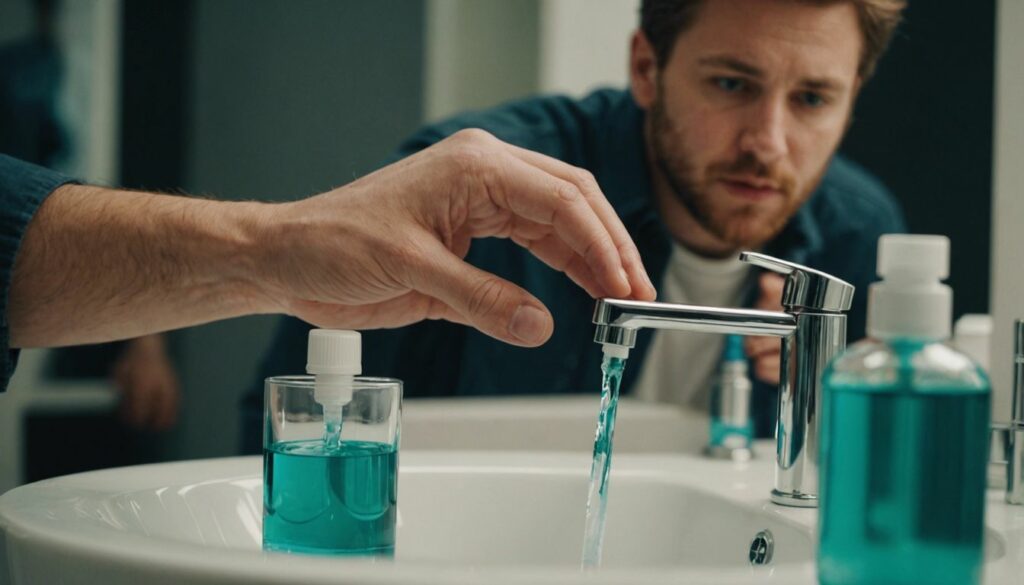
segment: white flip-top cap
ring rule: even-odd
[[[320,404],[346,404],[351,401],[353,376],[361,374],[361,336],[357,331],[343,330],[312,329],[309,334],[306,372],[315,375],[314,399]]]
[[[870,285],[867,332],[869,336],[881,339],[900,337],[943,339],[950,337],[952,309],[952,290],[939,281],[948,277],[950,241],[944,236],[887,234],[879,238],[877,272],[883,280]]]

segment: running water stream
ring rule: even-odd
[[[609,478],[615,422],[621,379],[625,365],[625,358],[614,357],[606,353],[601,366],[603,375],[601,399],[601,409],[598,417],[588,495],[583,551],[581,565],[582,569],[592,569],[600,567],[602,554]]]

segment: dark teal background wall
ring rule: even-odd
[[[874,77],[862,93],[853,124],[842,151],[880,176],[901,200],[912,232],[946,234],[952,241],[951,276],[956,314],[988,311],[991,220],[992,151],[995,0],[910,0],[905,22]]]

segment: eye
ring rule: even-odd
[[[740,79],[732,77],[716,77],[712,79],[712,83],[718,88],[727,93],[737,93],[743,90],[747,87],[745,82]]]
[[[827,104],[826,98],[816,92],[807,91],[799,93],[797,97],[800,104],[811,108],[818,108]]]

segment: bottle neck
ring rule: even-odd
[[[869,337],[887,341],[895,339],[915,339],[935,341],[948,339],[951,334],[952,292],[949,287],[936,281],[928,282],[897,282],[881,281],[870,285],[869,292],[867,332]]]

